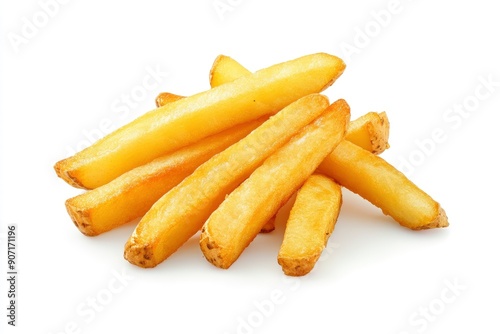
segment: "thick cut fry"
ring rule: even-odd
[[[185,97],[171,93],[165,92],[161,92],[157,97],[155,101],[158,108],[170,103],[177,101]]]
[[[292,102],[306,95],[322,91],[333,83],[343,72],[345,65],[342,60],[334,56],[321,53],[306,56],[269,67],[207,91],[173,102],[147,113],[103,138],[84,150],[56,164],[55,169],[59,176],[74,186],[91,189],[103,185],[127,171],[151,161],[156,158],[236,125],[275,113]]]
[[[341,187],[335,182],[326,176],[318,174],[311,175],[297,193],[297,197],[291,210],[289,218],[287,222],[283,241],[278,256],[278,262],[286,275],[295,276],[302,276],[308,273],[312,270],[326,245],[333,230],[339,214],[342,201],[342,194]]]
[[[336,148],[323,162],[318,169],[318,171],[332,178],[343,186],[369,201],[376,206],[382,209],[383,213],[392,217],[401,225],[415,230],[443,227],[448,227],[448,221],[445,212],[436,201],[410,181],[406,176],[380,157],[365,150],[344,139]]]
[[[125,173],[108,183],[102,186],[67,200],[66,205],[67,210],[75,224],[84,235],[94,236],[115,228],[144,215],[159,198],[189,175],[200,165],[216,154],[222,151],[244,137],[265,121],[261,120],[242,124],[207,138],[197,143],[181,149],[172,154],[156,159],[149,163]]]
[[[189,176],[159,199],[141,220],[126,244],[124,257],[130,262],[142,267],[154,267],[173,253],[202,227],[205,221],[231,191],[247,178],[263,161],[280,147],[284,145],[293,135],[320,115],[328,105],[328,98],[318,94],[313,94],[302,98],[286,107],[237,143],[213,157],[198,168]]]
[[[388,140],[389,134],[389,122],[385,112],[378,113],[374,112],[370,112],[349,123],[345,139],[350,141],[363,148],[375,154],[379,154],[389,148]],[[251,72],[244,67],[240,63],[229,57],[221,55],[217,57],[213,64],[211,71],[210,80],[211,87],[215,87],[221,84],[232,81],[243,76],[249,75]],[[272,230],[270,224],[267,228]]]
[[[344,137],[347,124],[349,120],[349,107],[345,101],[339,100],[330,106],[323,115],[307,126],[295,136],[285,145],[273,154],[242,183],[238,188],[228,195],[224,201],[212,214],[203,226],[200,241],[200,246],[207,260],[216,266],[225,269],[230,267],[255,237],[266,223],[314,171],[322,161]]]
[[[251,72],[244,67],[239,63],[233,59],[227,56],[219,55],[215,60],[212,67],[210,71],[209,79],[211,87],[216,87],[225,83],[233,81],[241,77],[251,74]]]
[[[389,148],[388,138],[389,136],[389,122],[385,112],[378,113],[374,112],[370,112],[349,123],[345,139],[374,154],[379,154]]]

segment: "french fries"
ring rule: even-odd
[[[159,198],[189,175],[200,165],[216,154],[222,151],[244,137],[264,122],[264,120],[258,120],[236,126],[199,142],[181,149],[171,154],[156,159],[151,162],[127,172],[108,183],[102,186],[67,200],[66,205],[67,210],[75,224],[84,235],[95,236],[115,228],[144,215]]]
[[[156,105],[158,108],[166,105],[169,103],[171,103],[179,100],[185,97],[183,96],[182,96],[166,92],[161,92],[157,97],[155,101]]]
[[[215,60],[212,67],[210,71],[209,80],[211,87],[216,87],[221,85],[225,83],[231,82],[241,77],[251,74],[251,72],[244,67],[239,63],[230,57],[222,55],[219,55]]]
[[[231,191],[247,178],[264,160],[282,146],[294,135],[320,115],[328,105],[328,99],[322,95],[312,94],[293,102],[268,120],[240,141],[213,157],[199,167],[179,184],[168,192],[157,201],[141,220],[126,244],[124,255],[127,260],[133,264],[143,267],[153,267],[167,258],[200,229],[205,221]]]
[[[385,112],[378,113],[374,112],[370,112],[350,122],[346,134],[346,139],[367,150],[375,154],[379,154],[389,147],[388,139],[389,133],[389,122]],[[231,57],[221,55],[216,58],[210,71],[210,83],[211,87],[216,87],[222,84],[233,81],[243,76],[252,73]],[[158,95],[156,100],[157,108],[184,97],[171,93],[165,92]],[[275,228],[275,220],[273,216],[262,228],[261,232],[266,233],[272,232]]]
[[[299,190],[287,222],[283,241],[278,256],[278,262],[281,266],[285,274],[291,276],[302,276],[308,273],[312,270],[326,245],[333,230],[339,214],[342,201],[342,196],[341,187],[335,182],[326,176],[318,174],[312,174]]]
[[[345,139],[375,154],[379,154],[389,148],[388,138],[389,134],[389,122],[385,112],[378,113],[374,112],[370,112],[350,122],[348,127]],[[243,76],[249,75],[251,72],[244,67],[234,59],[223,55],[221,55],[216,58],[210,71],[210,81],[211,87],[216,87],[224,83],[233,81]],[[170,93],[162,93],[167,95]]]
[[[194,171],[194,169],[213,156],[243,137],[263,122],[263,120],[236,126],[219,134],[207,138],[127,172],[113,180],[107,184],[67,200],[66,209],[75,224],[84,235],[95,236],[111,230],[135,219],[142,217],[160,197]],[[372,112],[349,123],[348,130],[345,137],[356,141],[366,149],[371,150],[379,146],[387,146],[388,122],[384,113],[379,114]],[[232,62],[242,67],[229,57],[224,57],[225,61],[219,61],[214,64],[212,71],[216,71],[222,83],[234,79],[235,73],[230,71],[231,67],[223,71],[216,65],[225,62]],[[156,102],[158,107],[185,98],[179,95],[165,92],[158,95]],[[274,217],[262,228],[262,232],[267,233],[274,230]]]
[[[330,155],[328,155],[319,167],[318,171],[332,178],[341,185],[358,194],[382,210],[384,214],[391,216],[402,226],[415,230],[444,227],[448,226],[448,220],[445,212],[436,201],[410,181],[406,176],[380,157],[360,148],[347,140],[343,140]]]
[[[243,137],[264,121],[256,121],[240,125],[213,136],[168,155],[157,159],[152,162],[134,169],[124,174],[105,185],[67,200],[66,207],[75,224],[84,235],[95,236],[115,228],[144,215],[156,200],[194,171],[195,168],[215,154],[221,151]],[[157,99],[158,107],[185,97],[170,93],[160,93]],[[364,123],[358,122],[358,132],[371,128],[371,122],[375,118],[362,117]],[[274,230],[274,217],[262,228],[262,232],[267,233]],[[379,133],[381,129],[376,129],[364,135]]]
[[[213,156],[242,138],[251,131],[261,124],[263,119],[236,126],[167,155],[156,159],[151,162],[125,173],[107,184],[66,200],[66,208],[74,223],[83,234],[90,236],[95,236],[113,229],[143,216],[159,198],[189,175],[200,165]],[[376,112],[374,117],[362,117],[349,123],[346,139],[355,128],[358,137],[371,139],[359,141],[359,145],[365,145],[365,149],[370,150],[381,146],[370,144],[375,142],[380,143],[379,133],[384,133],[387,122],[383,123],[376,121],[378,117]],[[274,217],[262,228],[262,232],[267,233],[274,230]],[[171,93],[162,93],[163,96],[179,96]],[[358,124],[356,127],[351,127],[353,123]],[[164,99],[161,103],[167,103]],[[363,119],[363,123],[357,121]]]
[[[210,89],[189,97],[168,93],[160,93],[155,100],[157,108],[136,119],[73,156],[56,163],[54,167],[58,176],[73,186],[90,190],[66,201],[66,208],[74,223],[83,234],[90,236],[98,235],[143,216],[125,245],[124,256],[131,264],[146,268],[154,267],[166,259],[200,230],[199,243],[204,257],[217,267],[227,269],[236,261],[259,232],[269,232],[275,229],[275,220],[278,210],[297,191],[297,196],[286,225],[283,241],[277,259],[285,275],[300,276],[310,273],[319,258],[337,221],[342,201],[341,185],[355,192],[375,205],[403,226],[415,230],[448,227],[447,214],[436,201],[378,155],[388,148],[389,122],[386,113],[370,112],[351,122],[349,105],[341,99],[330,105],[327,98],[319,93],[333,83],[343,72],[345,65],[341,59],[327,54],[318,53],[277,64],[253,73],[228,56],[218,56],[210,71]]]
[[[107,183],[125,172],[142,165],[168,153],[234,126],[243,123],[273,114],[294,101],[309,94],[320,92],[332,84],[343,72],[345,65],[341,59],[324,53],[319,53],[306,56],[271,66],[228,83],[171,103],[151,111],[106,136],[89,147],[68,158],[58,162],[54,167],[57,175],[73,186],[92,189]]]
[[[359,194],[363,197],[371,202],[385,213],[391,216],[402,225],[414,229],[441,227],[448,226],[448,222],[445,212],[440,208],[433,211],[434,216],[437,221],[434,223],[430,223],[424,218],[425,214],[419,211],[411,196],[399,196],[400,205],[391,205],[388,199],[384,193],[392,189],[410,189],[409,193],[419,197],[426,197],[426,201],[421,201],[435,206],[436,202],[426,194],[422,195],[423,191],[416,186],[403,175],[399,178],[395,177],[391,177],[384,186],[380,185],[363,188],[361,184],[356,182],[356,178],[349,176],[349,170],[340,166],[335,166],[331,165],[331,161],[335,160],[335,151],[329,158],[325,159],[320,170],[327,171],[333,178],[336,172],[346,174],[345,179],[351,182],[346,182],[342,184],[347,188]],[[385,112],[380,113],[370,112],[349,123],[345,139],[374,154],[380,154],[389,147],[388,139],[389,135],[389,122]],[[239,75],[247,75],[251,72],[245,72],[240,64],[231,58],[227,57],[222,59],[226,64],[219,70],[217,60],[214,64],[212,71],[221,74],[227,75],[228,80],[236,77]],[[413,219],[419,218],[429,224],[421,223],[412,223],[410,218],[405,218],[403,212],[398,212],[397,208],[413,208]],[[263,228],[268,231],[273,229],[273,220]],[[375,179],[376,173],[372,173],[364,176],[371,180]],[[399,184],[411,184],[411,187],[399,188]],[[393,172],[394,167],[386,168],[392,172],[387,175],[398,174]],[[384,161],[384,165],[387,164],[383,159],[379,158],[380,161]],[[346,161],[345,163],[349,162],[354,163],[354,161]],[[350,168],[355,168],[351,164]],[[352,183],[353,190],[350,188]],[[225,74],[232,71],[233,73]]]
[[[218,267],[226,269],[231,266],[269,220],[285,202],[314,171],[321,162],[333,149],[344,136],[350,114],[349,107],[344,100],[339,100],[334,103],[316,120],[304,128],[285,145],[274,153],[241,184],[238,188],[228,195],[222,203],[210,216],[203,227],[200,239],[200,247],[207,260]]]
[[[349,123],[345,139],[374,154],[380,154],[384,151],[389,148],[389,144],[388,140],[389,134],[389,122],[385,112],[378,113],[374,112],[370,112]]]

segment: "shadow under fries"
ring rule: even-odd
[[[320,272],[326,271],[330,280],[335,277],[339,278],[359,269],[359,263],[375,263],[396,257],[402,258],[407,254],[437,242],[445,240],[449,235],[446,230],[435,233],[431,230],[413,231],[401,226],[390,217],[383,214],[380,209],[343,187],[343,201],[339,217],[334,230],[320,259],[309,275],[314,276]],[[185,270],[191,272],[196,268],[201,271],[208,270],[213,274],[232,274],[237,276],[246,275],[250,270],[255,276],[268,275],[272,271],[284,276],[277,262],[277,256],[282,242],[287,220],[296,197],[295,193],[278,212],[275,222],[275,230],[268,233],[260,233],[230,268],[226,270],[214,267],[205,260],[199,246],[200,232],[193,236],[168,259],[158,265],[156,270],[169,272],[173,270],[177,272]],[[100,254],[114,252],[113,257],[119,257],[122,261],[123,255],[117,250],[122,250],[124,244],[140,220],[139,218],[113,230],[91,238],[84,238],[89,242],[94,243],[93,247],[102,248]],[[140,267],[139,271],[148,271]]]
[[[381,263],[391,259],[399,259],[403,261],[407,254],[417,252],[423,248],[444,242],[449,236],[449,231],[440,229],[439,233],[432,229],[428,230],[414,231],[401,226],[390,217],[383,214],[381,210],[359,196],[344,188],[343,189],[343,202],[336,226],[329,240],[335,247],[327,253],[324,251],[318,264],[312,271],[327,271],[330,279],[336,276],[340,277],[363,268],[367,264]],[[324,261],[321,261],[324,256]]]

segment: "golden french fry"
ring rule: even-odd
[[[67,210],[75,224],[84,235],[94,236],[115,228],[144,215],[159,198],[193,172],[198,166],[244,137],[265,121],[263,119],[239,125],[186,147],[166,156],[155,159],[151,162],[127,172],[108,183],[104,185],[67,200],[66,205]]]
[[[240,141],[213,157],[199,167],[179,184],[164,195],[154,204],[141,220],[126,244],[124,255],[127,260],[133,264],[143,267],[154,267],[173,253],[200,229],[205,221],[231,191],[247,178],[265,159],[282,146],[297,132],[319,116],[328,105],[328,100],[324,95],[313,94],[304,97],[292,103],[273,116]]]
[[[158,108],[170,103],[177,101],[185,97],[171,93],[165,92],[161,92],[157,97],[155,101],[156,105]]]
[[[377,112],[370,112],[350,122],[347,129],[345,139],[350,141],[363,148],[375,154],[379,154],[389,148],[388,138],[389,136],[389,121],[385,112],[375,113]],[[213,88],[221,84],[232,81],[240,77],[252,73],[232,58],[225,56],[218,56],[214,62],[211,71],[210,83]],[[271,224],[266,228],[271,230]],[[215,76],[216,80],[212,80]]]
[[[225,83],[233,81],[241,77],[251,74],[251,72],[244,67],[239,63],[230,57],[222,55],[219,55],[215,60],[212,67],[210,71],[209,79],[211,87],[216,87]]]
[[[389,122],[385,112],[378,113],[374,112],[370,112],[349,123],[345,139],[375,154],[379,154],[386,150],[389,146],[388,140],[389,134]]]
[[[312,93],[320,92],[332,84],[341,74],[345,67],[344,62],[337,57],[323,53],[319,53],[306,56],[271,66],[228,83],[201,93],[181,99],[151,111],[106,136],[89,147],[68,158],[58,162],[54,168],[58,175],[70,184],[78,187],[90,189],[103,185],[125,172],[208,136],[220,132],[233,126],[273,114],[297,99]]]
[[[318,174],[313,174],[306,181],[297,193],[296,199],[290,213],[289,218],[286,224],[284,238],[278,254],[278,262],[286,275],[295,276],[302,276],[310,272],[315,265],[327,243],[331,233],[332,233],[339,214],[342,201],[342,194],[341,187],[335,182],[326,176]]]
[[[380,157],[369,152],[344,139],[318,168],[318,171],[332,178],[338,183],[369,201],[376,206],[382,209],[383,213],[392,217],[401,225],[415,230],[443,227],[448,227],[448,221],[445,212],[436,201],[410,181],[406,176]]]
[[[334,103],[319,117],[313,122],[305,127],[285,145],[275,152],[238,187],[234,190],[210,216],[203,227],[200,239],[200,246],[207,260],[216,266],[225,269],[231,266],[259,232],[266,223],[314,171],[322,161],[344,137],[347,124],[349,120],[349,107],[343,99]]]

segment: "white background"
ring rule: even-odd
[[[66,333],[273,333],[284,332],[337,333],[499,333],[500,302],[498,188],[497,134],[500,106],[500,60],[498,11],[494,1],[388,1],[269,1],[221,0],[228,6],[223,13],[215,9],[213,0],[185,1],[69,1],[44,9],[52,15],[43,14],[43,1],[1,1],[0,14],[1,191],[0,216],[2,237],[0,291],[2,333]],[[217,54],[227,54],[253,70],[314,52],[327,52],[343,57],[348,65],[341,78],[325,92],[331,99],[345,98],[352,107],[352,119],[370,111],[387,111],[391,124],[391,149],[382,156],[399,167],[405,159],[407,175],[445,207],[451,224],[448,229],[415,232],[405,229],[365,201],[346,191],[341,215],[323,258],[306,278],[286,279],[276,261],[283,229],[258,237],[229,270],[221,270],[205,262],[195,237],[157,268],[146,270],[132,266],[122,258],[123,246],[134,227],[133,223],[95,238],[85,237],[75,228],[64,209],[64,201],[80,192],[56,177],[52,165],[101,131],[118,126],[153,108],[156,95],[162,90],[187,95],[208,89],[208,70]],[[17,328],[7,327],[6,240],[7,224],[18,224],[18,269]],[[142,83],[152,69],[161,72],[154,88],[139,97]],[[134,92],[136,97],[126,109],[121,98]],[[435,132],[441,133],[438,144],[428,142]],[[40,26],[29,30],[29,21]],[[452,110],[464,109],[463,117]]]

